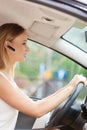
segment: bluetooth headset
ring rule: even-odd
[[[9,45],[7,46],[10,50],[15,51],[15,49],[11,46]]]

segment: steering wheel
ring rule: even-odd
[[[62,123],[61,122],[63,118],[67,113],[70,108],[79,94],[82,89],[84,85],[83,83],[79,83],[76,88],[72,95],[65,101],[64,105],[63,105],[60,109],[59,106],[54,110],[50,118],[49,122],[48,122],[46,127],[47,129],[48,130],[49,130],[54,127],[61,128],[64,126],[60,124]]]

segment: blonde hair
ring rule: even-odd
[[[15,39],[16,37],[26,31],[25,30],[22,26],[21,26],[15,23],[7,23],[0,26],[0,69],[2,69],[6,68],[6,66],[8,62],[8,56],[6,51],[6,47],[5,49],[4,44],[6,40],[11,41]]]

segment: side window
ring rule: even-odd
[[[15,78],[16,81],[18,85],[28,96],[38,98],[43,98],[51,94],[65,85],[70,81],[75,74],[81,74],[86,75],[86,70],[79,65],[74,62],[66,57],[48,48],[34,42],[28,40],[28,44],[30,49],[30,51],[27,57],[25,62],[23,63],[17,63],[16,67]],[[86,88],[81,92],[80,97],[81,98],[83,98],[84,93]]]

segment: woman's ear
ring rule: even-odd
[[[15,51],[15,49],[14,49],[9,41],[5,41],[4,46],[5,48],[9,48],[10,50]]]
[[[6,49],[9,44],[9,41],[5,41],[4,46]]]

